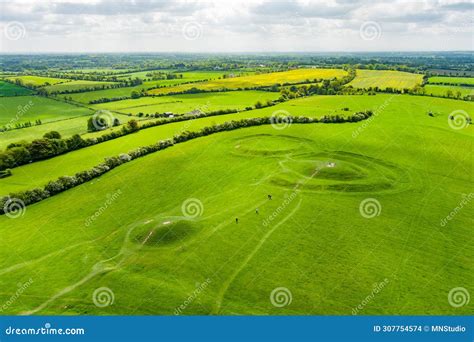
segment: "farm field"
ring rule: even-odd
[[[427,67],[439,69],[459,67],[459,73],[470,68],[463,51],[448,57],[414,53],[412,59],[399,54],[379,53],[330,54],[220,55],[211,54],[159,55],[144,53],[129,54],[58,55],[46,56],[0,56],[0,72],[6,77],[25,77],[30,74],[63,75],[71,68],[90,80],[61,79],[61,83],[46,85],[47,79],[36,76],[35,91],[3,83],[27,94],[0,97],[0,128],[21,126],[0,133],[0,314],[14,315],[469,315],[473,304],[454,307],[447,299],[452,290],[461,287],[470,291],[474,280],[472,222],[473,187],[474,102],[469,100],[471,87],[427,83],[420,88]],[[150,81],[149,70],[182,73],[183,79]],[[137,84],[136,76],[145,83],[135,86],[89,91],[84,91],[97,84]],[[112,302],[97,306],[97,291],[105,289]],[[289,302],[275,306],[275,293],[278,289]],[[53,95],[44,91],[82,91]],[[28,283],[19,297],[18,285]],[[370,302],[367,297],[382,284]],[[177,116],[155,115],[168,112]]]
[[[2,97],[0,103],[0,109],[1,113],[0,120],[0,127],[9,124],[13,126],[18,123],[24,123],[30,121],[33,123],[38,119],[44,122],[59,120],[94,113],[91,109],[85,108],[46,98],[37,96],[14,96],[12,97]]]
[[[436,96],[447,96],[449,91],[451,91],[452,95],[453,96],[457,96],[457,93],[460,92],[462,97],[470,95],[474,95],[474,87],[466,87],[456,86],[442,85],[428,84],[424,86],[427,95],[428,94],[432,94]]]
[[[58,131],[64,139],[76,134],[83,135],[87,134],[87,122],[91,115],[95,114],[95,111],[90,111],[88,115],[82,115],[82,116],[46,122],[36,126],[36,125],[29,127],[18,129],[9,130],[1,133],[0,146],[0,150],[5,149],[9,144],[21,141],[26,141],[28,142],[33,140],[42,138],[44,134],[53,131]],[[118,118],[122,123],[126,123],[130,118],[115,112],[114,117]],[[135,118],[140,121],[146,121],[146,118]],[[121,129],[121,125],[109,130],[117,129]]]
[[[347,72],[341,69],[324,69],[313,68],[309,69],[299,69],[281,72],[266,73],[218,80],[196,84],[188,84],[174,87],[154,89],[148,92],[151,94],[164,94],[172,92],[179,92],[190,89],[194,87],[199,89],[208,90],[216,90],[225,88],[230,89],[246,88],[258,86],[270,86],[275,84],[294,83],[307,81],[311,81],[315,79],[331,79],[346,76]]]
[[[376,87],[383,89],[390,87],[396,89],[403,89],[407,88],[410,89],[422,83],[423,75],[397,71],[383,70],[364,70],[360,69],[356,71],[356,78],[347,85],[356,88],[366,89]]]
[[[17,96],[28,95],[33,93],[32,90],[4,81],[0,80],[0,97],[11,96]]]
[[[84,89],[106,87],[114,84],[114,82],[101,82],[97,81],[77,80],[69,81],[48,86],[46,86],[43,88],[49,92],[75,91]]]
[[[132,99],[93,105],[93,108],[100,109],[105,109],[126,114],[136,114],[141,112],[150,114],[167,112],[171,112],[181,114],[197,110],[204,112],[210,112],[219,110],[232,109],[242,110],[249,106],[252,107],[258,101],[265,103],[268,101],[276,100],[281,95],[277,92],[251,91],[234,91],[230,92],[208,93],[152,97],[144,97],[137,99]]]
[[[13,82],[17,80],[19,80],[25,85],[37,87],[40,87],[46,85],[52,85],[66,82],[68,81],[67,79],[55,78],[39,76],[25,76],[21,75],[23,76],[7,77],[7,79]]]
[[[436,77],[431,77],[428,79],[428,83],[435,84],[449,84],[456,85],[465,84],[474,85],[474,77],[450,77],[434,76]]]
[[[72,97],[74,101],[87,104],[90,101],[102,98],[129,97],[132,91],[138,91],[149,88],[159,86],[165,87],[172,86],[187,82],[203,80],[214,78],[222,77],[223,72],[183,72],[183,78],[181,79],[145,81],[143,84],[132,87],[126,87],[102,90],[92,91],[83,93],[69,94],[67,95]],[[124,78],[129,78],[124,76]]]
[[[317,96],[293,100],[270,108],[191,121],[190,130],[235,118],[264,116],[281,109],[295,115],[320,116],[324,114],[372,109],[377,114],[368,122],[337,124],[293,124],[278,130],[270,125],[225,132],[189,141],[122,165],[99,178],[27,207],[24,215],[17,219],[0,216],[1,237],[0,242],[0,287],[16,289],[18,283],[34,277],[34,282],[13,306],[6,308],[6,314],[172,314],[198,286],[205,284],[205,289],[180,314],[258,315],[325,314],[351,315],[353,309],[372,291],[374,282],[386,284],[375,300],[365,304],[363,314],[470,314],[470,306],[455,308],[446,303],[446,294],[453,287],[474,282],[474,267],[469,261],[474,255],[474,242],[470,235],[472,220],[469,210],[462,210],[443,228],[439,221],[462,201],[462,196],[473,182],[472,161],[469,151],[473,143],[473,126],[453,130],[446,117],[455,110],[473,111],[473,103],[420,96],[379,94],[375,96]],[[1,181],[27,174],[20,182],[48,173],[50,177],[75,171],[70,166],[89,168],[87,161],[97,158],[98,149],[112,154],[170,136],[184,127],[184,122],[152,128],[46,161],[14,169],[14,175]],[[292,293],[292,303],[282,308],[270,304],[269,295],[276,287],[284,287]],[[114,293],[114,305],[99,308],[91,300],[94,290],[105,286]],[[360,214],[360,203],[370,197],[380,204],[379,214],[370,218]],[[189,215],[184,204],[192,202],[197,214]],[[112,197],[111,204],[96,217],[96,212]],[[7,301],[11,293],[0,292],[0,301]],[[331,162],[336,166],[322,168],[319,174],[313,170]],[[427,116],[428,111],[436,112],[436,117]]]
[[[63,155],[47,160],[14,168],[12,176],[0,180],[0,187],[5,194],[29,189],[46,185],[47,181],[66,175],[71,175],[90,168],[102,162],[104,158],[127,152],[135,148],[151,144],[159,140],[169,138],[184,130],[197,130],[209,125],[238,119],[271,116],[274,112],[283,111],[295,116],[301,115],[313,117],[320,117],[324,115],[347,115],[355,112],[369,109],[375,111],[384,106],[386,111],[394,116],[405,106],[417,112],[420,117],[426,119],[428,123],[437,124],[441,127],[447,124],[446,118],[451,111],[462,109],[471,112],[474,108],[474,104],[463,102],[459,106],[459,101],[435,98],[393,95],[362,96],[316,96],[293,100],[274,106],[263,109],[180,122],[149,128],[136,133]],[[101,132],[84,134],[82,138],[91,138],[99,136]],[[433,112],[440,117],[432,118],[428,117],[429,110]],[[350,111],[343,111],[346,106]]]

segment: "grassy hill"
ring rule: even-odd
[[[0,216],[0,284],[3,289],[14,289],[31,278],[33,284],[3,313],[70,314],[172,314],[191,296],[181,314],[348,314],[373,291],[374,284],[384,282],[385,286],[360,314],[470,314],[470,306],[455,309],[447,303],[446,296],[451,288],[473,283],[473,240],[471,236],[472,217],[468,208],[460,211],[444,227],[440,223],[460,202],[473,182],[470,149],[473,143],[472,126],[457,130],[448,125],[448,115],[455,110],[473,111],[472,103],[445,99],[399,95],[370,96],[318,96],[290,101],[276,107],[225,116],[194,120],[189,130],[238,117],[271,115],[277,108],[293,114],[318,115],[371,108],[375,114],[372,120],[355,124],[337,124],[291,125],[282,130],[267,126],[242,129],[193,140],[127,163],[95,180],[26,208],[24,215],[16,219]],[[105,156],[167,137],[184,128],[184,122],[144,130],[132,135],[17,169],[22,171],[11,177],[17,184],[74,172],[72,166],[83,169]],[[292,303],[284,308],[273,307],[268,297],[276,287],[286,287],[292,294]],[[105,286],[113,292],[114,304],[104,308],[95,307],[92,300],[94,290]],[[375,216],[360,210],[361,203],[372,197],[378,204]],[[6,302],[12,294],[7,290],[0,294],[0,302]],[[195,212],[186,206],[194,203]]]

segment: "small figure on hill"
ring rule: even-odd
[[[272,200],[272,196],[270,193],[268,196],[269,201],[270,200]]]

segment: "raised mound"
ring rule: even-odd
[[[240,139],[238,139],[234,145],[234,153],[244,155],[255,155],[259,156],[272,155],[283,155],[308,150],[309,144],[314,142],[312,140],[286,135],[257,134],[255,135],[250,135]]]
[[[165,220],[158,224],[146,224],[133,230],[130,239],[135,243],[146,246],[154,246],[156,247],[168,245],[176,243],[185,239],[197,231],[197,223],[193,221],[183,219],[174,221],[170,220]]]
[[[377,159],[362,155],[340,151],[333,152],[310,153],[295,155],[280,163],[282,170],[280,174],[269,179],[271,183],[279,186],[303,190],[316,191],[361,192],[375,192],[391,190],[402,191],[410,184],[410,178],[408,173],[396,165]]]

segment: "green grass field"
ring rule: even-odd
[[[344,76],[348,73],[341,69],[321,69],[314,68],[310,69],[299,69],[281,72],[268,73],[223,79],[195,84],[188,84],[174,87],[154,89],[148,92],[151,94],[166,94],[172,92],[181,92],[190,89],[194,87],[205,90],[231,89],[248,88],[258,86],[270,86],[275,84],[292,83],[311,81],[315,79],[331,79]]]
[[[341,112],[344,106],[353,111],[371,109],[377,114],[369,121],[352,124],[293,124],[284,129],[262,126],[221,133],[187,142],[123,165],[97,179],[26,208],[25,214],[15,220],[1,215],[0,264],[0,302],[6,302],[20,283],[32,280],[31,284],[5,314],[172,314],[199,288],[205,287],[180,314],[330,314],[347,315],[373,291],[373,283],[386,282],[385,287],[358,314],[470,314],[471,306],[454,308],[447,303],[447,294],[453,287],[472,285],[474,278],[471,203],[443,227],[440,223],[460,202],[473,183],[471,149],[473,142],[473,126],[457,130],[450,127],[447,116],[456,109],[473,113],[474,104],[448,99],[400,95],[371,96],[319,96],[295,100],[270,108],[225,116],[208,118],[157,127],[49,160],[14,169],[14,176],[0,180],[2,190],[22,183],[27,188],[51,178],[88,168],[107,155],[115,154],[167,137],[183,129],[192,130],[232,118],[270,115],[275,109],[312,116]],[[282,308],[274,307],[268,297],[277,287],[286,287],[292,294],[292,303]],[[113,292],[115,303],[103,309],[92,302],[94,290],[105,286]],[[378,214],[371,218],[361,216],[360,203],[370,198],[376,199]],[[436,112],[436,117],[427,116],[428,111]]]
[[[474,85],[474,78],[470,77],[452,77],[434,76],[436,77],[431,77],[428,79],[428,83],[435,84],[454,84],[452,85],[467,84]]]
[[[449,91],[453,94],[451,95],[456,97],[458,92],[461,93],[461,97],[463,97],[469,95],[474,95],[474,87],[467,87],[443,85],[426,84],[424,87],[425,89],[425,93],[428,94],[432,94],[436,96],[447,96]]]
[[[97,88],[109,86],[114,84],[114,82],[101,82],[97,81],[77,80],[72,80],[74,81],[69,81],[48,86],[43,87],[49,92],[75,91],[91,88]]]
[[[14,81],[19,80],[25,85],[38,87],[46,85],[52,85],[66,82],[69,80],[59,78],[55,78],[39,76],[16,76],[14,77],[8,77],[7,79],[14,82]]]
[[[209,112],[228,109],[236,109],[241,110],[248,106],[252,107],[258,101],[264,103],[268,100],[275,100],[281,95],[277,92],[251,91],[233,91],[231,92],[207,93],[154,97],[144,97],[137,99],[124,100],[94,105],[93,107],[99,109],[106,109],[127,114],[136,114],[141,112],[150,114],[168,112],[183,114],[195,110],[199,110],[203,112]]]
[[[42,97],[36,96],[14,96],[12,97],[3,97],[0,102],[0,108],[1,112],[0,121],[0,126],[9,124],[15,126],[16,123],[23,123],[29,121],[33,122],[39,118],[42,122],[47,122],[85,115],[93,113],[93,111],[89,109]]]
[[[13,96],[29,95],[33,93],[30,89],[19,86],[5,81],[0,80],[0,97]]]
[[[220,71],[219,72],[215,71],[196,71],[194,72],[183,72],[183,79],[145,81],[142,85],[140,85],[133,87],[127,87],[94,91],[74,94],[68,94],[75,101],[83,103],[87,103],[92,100],[96,100],[102,98],[129,97],[134,90],[140,91],[142,89],[146,89],[158,86],[167,87],[171,87],[183,83],[211,79],[217,79],[223,76],[224,72]],[[120,75],[123,78],[129,78],[125,75],[137,75],[133,77],[143,76],[144,77],[147,72],[136,72],[136,73]]]
[[[410,89],[421,83],[424,75],[397,71],[383,70],[356,70],[356,78],[347,85],[357,88],[364,89],[377,87],[383,89],[389,87],[397,89],[402,89],[406,88]]]
[[[452,100],[424,97],[388,95],[378,95],[376,96],[327,96],[309,97],[291,101],[264,109],[199,119],[169,124],[146,129],[134,134],[66,154],[52,159],[15,168],[12,176],[0,180],[0,186],[6,194],[12,192],[25,190],[46,185],[49,180],[65,175],[71,175],[99,164],[105,157],[112,156],[127,152],[138,147],[151,144],[161,139],[171,138],[176,134],[184,130],[196,130],[212,124],[225,122],[234,119],[270,116],[274,113],[282,110],[295,116],[300,115],[319,117],[327,114],[336,115],[346,115],[350,113],[368,109],[376,111],[385,106],[387,111],[396,116],[400,109],[406,107],[410,112],[414,111],[421,117],[430,119],[427,115],[429,111],[436,113],[437,118],[431,118],[433,123],[437,123],[443,127],[448,125],[447,118],[451,112],[461,109],[471,113],[474,109],[474,104]],[[102,132],[84,134],[82,138],[92,138],[102,134]],[[349,107],[349,112],[344,112],[343,107]]]

